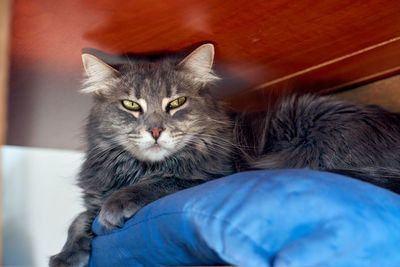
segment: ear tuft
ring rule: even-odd
[[[86,93],[91,93],[96,92],[100,90],[105,87],[108,80],[116,75],[119,72],[103,61],[93,55],[84,53],[86,54],[82,54],[82,60],[83,64],[87,77],[84,82],[85,88],[80,91]]]
[[[191,72],[195,78],[196,81],[204,82],[205,83],[214,81],[220,79],[213,73],[212,68],[214,57],[214,48],[213,44],[209,43],[208,44],[204,44],[198,47],[178,64],[179,66],[183,66]]]

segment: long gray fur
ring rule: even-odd
[[[222,103],[213,98],[209,92],[210,83],[198,82],[190,71],[173,58],[168,58],[158,62],[137,62],[119,66],[118,74],[108,79],[104,88],[94,94],[94,103],[89,116],[86,129],[88,146],[77,184],[83,189],[83,199],[87,210],[78,216],[69,229],[68,239],[61,252],[50,259],[50,266],[87,266],[90,253],[90,243],[93,237],[91,225],[95,217],[101,211],[101,223],[110,228],[118,227],[144,205],[161,197],[212,179],[228,175],[234,172],[233,160],[232,125]],[[192,136],[191,142],[163,161],[157,162],[143,161],[134,156],[135,152],[131,144],[135,140],[130,140],[141,128],[154,127],[157,123],[163,127],[171,127],[176,134]],[[172,117],[161,109],[162,99],[173,93],[179,93],[189,97],[190,104],[187,108],[179,110]],[[120,108],[120,100],[131,95],[137,98],[144,98],[149,104],[146,112],[138,118]],[[90,81],[85,84],[92,89],[94,85]]]
[[[99,85],[98,80],[88,78],[85,84],[86,91],[93,93],[94,101],[86,128],[87,138],[86,158],[78,178],[78,185],[82,188],[86,211],[78,215],[70,227],[67,241],[61,252],[50,259],[50,266],[88,266],[92,237],[91,225],[95,217],[99,215],[100,223],[109,228],[119,227],[145,205],[161,197],[189,187],[239,171],[254,169],[305,168],[331,171],[349,175],[399,192],[400,162],[400,119],[398,114],[393,114],[374,106],[362,107],[336,100],[330,97],[296,96],[283,99],[276,104],[275,108],[265,113],[229,115],[224,105],[213,97],[209,90],[215,77],[211,71],[198,76],[178,60],[167,58],[157,62],[143,61],[122,65]],[[186,143],[178,150],[161,161],[143,161],[133,143],[141,128],[166,127],[178,136],[191,136],[190,142]],[[128,97],[141,98],[148,102],[147,111],[137,117],[121,109],[121,100]],[[162,100],[173,95],[186,95],[190,102],[184,109],[179,110],[172,116],[162,109]]]

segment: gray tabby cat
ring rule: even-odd
[[[77,217],[69,228],[68,239],[61,252],[50,259],[50,266],[88,266],[92,237],[91,225],[97,214],[101,224],[110,229],[119,227],[145,205],[168,194],[243,170],[262,168],[309,168],[334,171],[354,176],[397,191],[400,163],[400,117],[375,107],[360,107],[344,103],[325,97],[319,98],[308,96],[287,98],[281,101],[271,113],[230,116],[224,106],[210,94],[210,88],[217,79],[212,70],[214,51],[213,45],[206,44],[199,47],[182,60],[167,58],[157,61],[138,61],[113,68],[90,54],[83,54],[83,63],[88,76],[82,91],[93,95],[94,103],[87,124],[87,144],[86,158],[77,181],[82,190],[86,210]]]
[[[234,169],[233,163],[232,126],[229,117],[220,103],[209,94],[209,87],[218,79],[212,72],[214,49],[210,43],[198,48],[180,62],[171,57],[157,62],[145,61],[119,66],[118,71],[92,55],[83,54],[83,64],[88,75],[83,92],[93,94],[94,103],[87,124],[87,144],[86,159],[82,166],[78,181],[79,186],[83,189],[83,199],[87,210],[79,215],[69,228],[68,239],[61,252],[50,259],[50,266],[87,266],[93,234],[90,228],[94,219],[98,214],[100,223],[109,228],[119,227],[124,221],[131,217],[143,206],[165,195],[223,176],[233,173]]]

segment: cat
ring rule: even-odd
[[[109,228],[119,227],[123,222],[132,216],[143,206],[163,196],[234,172],[233,157],[234,146],[231,142],[233,134],[231,121],[222,103],[209,94],[210,88],[218,78],[211,69],[215,51],[211,44],[204,44],[179,62],[172,56],[159,61],[141,61],[122,65],[115,69],[92,55],[83,54],[83,63],[87,76],[82,92],[93,95],[94,103],[87,122],[87,146],[86,157],[78,178],[78,184],[83,190],[83,198],[86,210],[77,216],[69,228],[67,241],[60,253],[50,258],[50,266],[88,266],[92,236],[91,225],[97,214],[101,224]]]
[[[255,169],[306,168],[331,171],[346,174],[386,187],[395,191],[399,189],[399,149],[400,131],[399,116],[375,107],[361,107],[324,97],[307,96],[289,97],[278,102],[273,110],[265,113],[239,114],[233,113],[219,100],[212,96],[210,90],[219,79],[213,72],[214,48],[212,44],[203,44],[181,60],[174,57],[169,57],[154,61],[140,60],[116,66],[110,66],[95,56],[88,54],[82,54],[83,64],[87,75],[82,92],[92,95],[94,100],[86,128],[87,138],[86,158],[82,166],[77,183],[83,190],[83,198],[86,210],[77,216],[69,228],[67,240],[61,252],[50,258],[50,267],[69,266],[88,266],[93,234],[90,228],[95,217],[99,215],[99,223],[110,229],[118,228],[145,205],[168,194],[240,171]]]

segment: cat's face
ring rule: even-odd
[[[220,138],[219,133],[223,127],[227,127],[227,119],[220,109],[219,105],[203,87],[216,78],[211,71],[213,56],[212,46],[207,45],[199,48],[178,64],[168,60],[155,63],[144,62],[124,65],[117,71],[104,63],[90,56],[84,60],[85,67],[89,74],[88,85],[84,90],[93,92],[96,96],[92,111],[92,115],[97,133],[102,135],[105,141],[122,146],[136,158],[140,160],[154,162],[163,160],[167,157],[172,157],[184,148],[206,149],[207,144],[206,140],[212,138]],[[94,80],[91,76],[100,74],[104,76],[99,80]],[[89,71],[98,71],[95,75]]]

